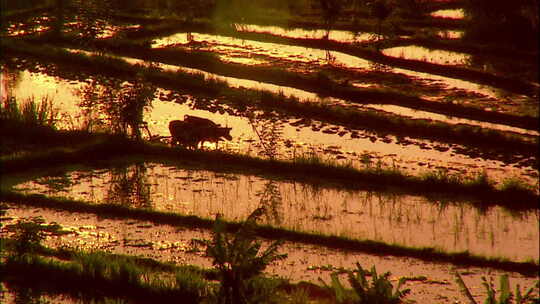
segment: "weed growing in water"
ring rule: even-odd
[[[487,297],[484,302],[486,304],[513,304],[540,303],[540,298],[537,291],[536,298],[533,294],[534,290],[540,288],[540,281],[538,281],[523,294],[522,293],[519,284],[517,285],[514,294],[510,290],[510,286],[508,276],[509,275],[505,274],[500,276],[500,282],[499,297],[497,300],[497,292],[494,287],[492,277],[488,283],[486,277],[482,277],[482,285],[486,288]],[[476,304],[478,303],[473,297],[470,291],[457,271],[454,272],[456,282],[460,288],[461,292],[469,300],[470,304]]]
[[[207,246],[206,254],[213,259],[213,264],[218,271],[221,284],[218,295],[218,303],[223,304],[238,304],[267,302],[271,297],[269,295],[274,288],[271,288],[257,278],[267,266],[274,261],[284,259],[286,255],[277,253],[278,248],[282,242],[278,241],[274,242],[260,254],[261,243],[256,240],[256,234],[255,229],[257,220],[264,214],[264,208],[257,208],[246,220],[235,234],[231,237],[226,234],[226,229],[225,224],[222,220],[220,215],[216,216],[212,240],[195,241]]]
[[[249,122],[252,128],[259,138],[261,145],[263,149],[262,154],[272,160],[276,159],[278,155],[280,142],[283,142],[283,126],[274,112],[267,112],[259,114],[252,114],[248,116]]]
[[[389,279],[390,272],[383,273],[381,276],[377,274],[375,266],[369,271],[364,270],[359,263],[356,263],[358,269],[355,276],[351,270],[347,271],[348,280],[353,289],[352,293],[344,287],[339,278],[337,272],[331,273],[331,286],[327,285],[323,280],[319,278],[325,287],[334,292],[336,299],[338,303],[379,304],[395,304],[400,303],[402,298],[406,296],[410,291],[410,289],[399,290],[402,285],[406,282],[406,278],[401,278],[395,290]],[[368,282],[367,277],[372,276],[371,282]]]
[[[53,107],[53,100],[47,97],[43,97],[40,102],[36,102],[33,98],[29,98],[20,104],[15,96],[10,96],[4,100],[0,108],[0,119],[21,124],[25,126],[45,126],[54,128],[56,123],[58,120],[58,112]]]

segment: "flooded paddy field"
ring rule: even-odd
[[[380,165],[390,168],[395,167],[415,175],[431,170],[441,170],[470,176],[486,172],[490,178],[499,181],[510,176],[518,177],[531,184],[537,183],[538,175],[535,166],[536,156],[522,155],[480,150],[466,146],[412,138],[378,134],[365,129],[354,129],[308,118],[275,112],[269,114],[255,109],[247,112],[228,104],[226,100],[214,100],[178,91],[158,88],[152,101],[152,106],[144,114],[151,136],[169,137],[168,122],[175,119],[181,119],[186,115],[195,115],[208,118],[220,124],[232,127],[233,140],[221,144],[223,149],[251,155],[260,155],[264,157],[264,151],[257,132],[261,132],[264,127],[272,126],[279,134],[275,133],[276,148],[274,152],[279,158],[288,159],[308,155],[317,155],[323,158],[343,163],[351,163],[357,167],[375,166]],[[3,69],[3,85],[19,98],[51,99],[53,107],[58,111],[59,127],[63,129],[76,129],[94,119],[96,127],[114,118],[106,115],[98,116],[90,111],[88,96],[84,97],[84,91],[105,92],[108,84],[117,84],[121,81],[114,78],[88,75],[86,80],[79,80],[73,75],[40,71],[47,66],[43,66],[36,71]],[[380,106],[384,111],[391,106]],[[48,66],[54,71],[58,67]]]
[[[165,166],[151,163],[144,163],[108,170],[67,172],[61,175],[45,177],[17,185],[13,189],[28,194],[43,194],[54,197],[62,197],[99,204],[118,204],[131,207],[178,213],[211,219],[218,213],[228,220],[237,222],[242,220],[258,207],[265,207],[268,213],[261,223],[291,230],[363,240],[371,240],[410,247],[432,247],[449,252],[467,251],[473,254],[503,258],[518,261],[538,258],[538,213],[534,210],[514,213],[501,207],[495,207],[484,210],[467,203],[447,201],[443,198],[428,198],[391,192],[340,190],[294,182],[269,179],[257,176],[230,174]]]
[[[48,222],[57,222],[67,234],[48,236],[45,243],[54,248],[61,245],[88,250],[102,250],[107,252],[124,254],[155,259],[159,261],[172,262],[180,265],[189,264],[211,267],[211,262],[202,251],[192,244],[192,239],[211,238],[209,231],[202,229],[188,229],[129,219],[117,220],[96,216],[92,214],[56,211],[52,209],[26,207],[22,208],[8,204],[7,223],[13,222],[18,219],[40,215]],[[453,281],[451,273],[452,267],[448,264],[422,261],[414,258],[374,255],[335,249],[313,245],[285,242],[281,251],[288,254],[287,260],[272,264],[267,270],[268,273],[297,282],[302,281],[315,282],[320,278],[327,282],[332,271],[342,269],[352,269],[357,261],[365,267],[376,265],[378,271],[392,271],[391,280],[395,282],[401,277],[418,278],[407,282],[405,287],[413,289],[409,299],[421,303],[454,303],[458,301],[464,302],[466,298],[459,293],[459,288]],[[457,268],[463,275],[465,282],[472,285],[474,298],[482,299],[482,292],[480,285],[482,276],[495,277],[503,273],[509,274],[511,282],[523,286],[529,286],[534,282],[533,278],[510,272],[504,272],[494,269],[458,266]],[[10,233],[4,230],[3,234]]]
[[[41,241],[47,247],[114,253],[212,269],[212,261],[193,239],[213,239],[211,226],[217,214],[234,228],[258,209],[264,210],[256,234],[266,247],[272,240],[285,239],[278,251],[288,254],[286,259],[269,264],[263,273],[297,282],[304,281],[320,285],[319,277],[328,283],[332,272],[353,269],[356,262],[368,269],[375,264],[379,272],[391,271],[394,287],[400,277],[410,278],[402,288],[411,288],[406,303],[465,303],[467,299],[454,281],[453,271],[460,272],[477,302],[486,298],[481,278],[509,275],[512,285],[531,287],[538,278],[531,275],[539,262],[539,208],[519,200],[538,197],[538,73],[534,71],[538,58],[536,15],[525,13],[535,9],[508,10],[486,19],[481,8],[451,1],[412,2],[391,7],[383,0],[377,10],[352,1],[335,7],[316,1],[241,4],[233,0],[226,8],[221,1],[196,1],[183,6],[169,1],[137,0],[129,10],[115,1],[38,1],[42,6],[9,3],[0,34],[7,55],[0,60],[0,132],[3,146],[0,165],[10,168],[1,185],[2,238],[14,238],[13,224],[40,215],[46,223],[58,223],[62,229]],[[187,115],[208,119],[205,126],[190,124],[181,137],[171,138],[170,121],[188,119]],[[524,20],[511,36],[496,20]],[[79,301],[58,295],[42,298],[52,302],[75,303]],[[209,134],[228,127],[231,136]],[[14,302],[21,292],[9,293],[6,299]]]

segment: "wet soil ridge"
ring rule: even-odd
[[[401,187],[413,193],[423,194],[436,193],[442,193],[460,196],[467,196],[479,200],[479,204],[487,206],[494,204],[499,204],[510,209],[523,209],[538,208],[538,195],[532,191],[521,189],[498,189],[489,184],[462,183],[450,180],[423,180],[422,178],[407,176],[399,172],[380,172],[368,170],[359,170],[323,164],[293,163],[286,161],[265,160],[215,151],[196,151],[182,150],[154,145],[142,144],[119,137],[106,139],[85,135],[81,147],[76,149],[70,148],[71,152],[59,151],[53,151],[42,154],[1,162],[4,174],[15,174],[38,169],[45,170],[73,163],[93,163],[123,157],[148,157],[162,161],[166,160],[173,161],[180,158],[192,162],[203,162],[211,167],[240,168],[264,172],[268,174],[276,174],[288,178],[310,181],[310,176],[315,177],[314,181],[325,181],[330,184],[337,182],[347,187],[354,187],[368,185],[379,189],[394,186]],[[62,138],[62,135],[48,135],[51,141],[65,142],[71,140]],[[69,138],[76,141],[81,139],[79,133],[67,132]],[[87,147],[87,140],[94,140],[95,144]]]

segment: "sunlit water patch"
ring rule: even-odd
[[[276,26],[265,26],[250,24],[236,24],[235,29],[240,32],[250,32],[263,33],[292,38],[322,39],[326,39],[346,43],[357,43],[369,41],[375,39],[375,34],[369,33],[356,33],[349,31],[316,29],[310,30],[299,28],[291,28],[289,29]]]
[[[241,55],[251,58],[253,57],[262,56],[319,65],[324,65],[330,63],[347,67],[362,68],[369,68],[369,62],[363,59],[353,56],[338,52],[312,48],[248,40],[225,36],[199,33],[178,33],[170,36],[157,39],[153,41],[152,48],[157,48],[193,45],[196,41],[199,50],[207,50],[218,54],[220,59],[224,61],[229,61],[236,56]]]
[[[436,113],[423,111],[395,105],[367,105],[366,108],[371,108],[397,114],[415,119],[425,119],[439,121],[451,124],[462,124],[478,126],[491,129],[507,131],[535,136],[539,136],[539,132],[537,131],[530,130],[493,123],[480,122],[473,120],[454,117]]]
[[[466,54],[442,50],[432,50],[424,47],[416,46],[402,46],[398,47],[394,47],[381,50],[384,55],[389,56],[407,59],[417,60],[424,61],[432,63],[440,64],[453,65],[465,65],[469,62],[471,56]]]
[[[258,207],[265,207],[267,212],[263,218],[264,223],[293,230],[377,241],[415,247],[433,247],[447,251],[468,251],[475,254],[508,258],[512,260],[539,259],[539,245],[538,213],[533,211],[513,215],[498,206],[483,211],[465,203],[454,203],[439,201],[430,201],[422,197],[386,192],[340,190],[331,188],[315,187],[297,182],[272,180],[257,176],[232,174],[179,168],[149,163],[111,169],[103,169],[95,171],[75,171],[60,175],[40,178],[34,181],[17,185],[16,189],[25,193],[41,193],[52,196],[59,196],[101,204],[106,203],[212,218],[218,213],[223,214],[226,219],[237,221],[244,219]]]
[[[194,33],[178,33],[170,36],[154,40],[152,47],[156,48],[165,47],[187,47],[192,48],[195,44],[197,49],[218,53],[223,61],[238,62],[239,58],[243,56],[249,59],[244,59],[243,63],[247,63],[250,59],[254,60],[252,64],[260,64],[263,57],[267,63],[273,58],[294,62],[307,63],[321,66],[330,64],[352,69],[373,69],[374,64],[370,61],[338,52],[319,49],[270,43],[247,40],[217,35]],[[502,96],[508,97],[508,93],[496,88],[468,81],[405,69],[382,65],[386,70],[431,82],[435,82],[449,89],[455,89],[464,90],[497,99]]]
[[[443,18],[458,19],[462,19],[466,16],[463,9],[444,9],[442,10],[438,10],[430,14],[433,17]]]

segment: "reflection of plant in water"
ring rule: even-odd
[[[259,207],[265,209],[264,215],[266,218],[268,224],[276,225],[280,225],[282,223],[283,217],[280,213],[281,209],[282,201],[281,193],[277,184],[274,180],[269,180],[265,185],[263,190],[257,193],[260,197],[259,203]]]
[[[89,83],[82,87],[78,92],[82,100],[79,106],[83,108],[84,113],[90,122],[90,131],[95,124],[97,129],[110,129],[111,133],[126,135],[130,132],[132,137],[136,139],[141,139],[141,133],[140,128],[144,126],[143,115],[145,110],[149,108],[153,99],[156,88],[152,85],[145,81],[140,75],[133,83],[123,82],[117,79],[91,79]]]
[[[249,112],[248,116],[249,122],[260,141],[263,150],[262,154],[270,159],[274,159],[278,156],[280,143],[282,141],[283,126],[274,112],[267,112],[257,113],[253,112]]]
[[[45,186],[48,190],[50,195],[51,194],[52,194],[60,192],[67,192],[69,187],[73,186],[73,182],[71,179],[66,173],[60,175],[54,176],[49,176],[41,178],[39,178],[36,182],[37,184]]]
[[[345,3],[341,0],[319,0],[322,11],[322,15],[324,20],[324,27],[326,30],[326,34],[324,38],[328,40],[329,33],[332,27],[338,19]]]
[[[137,164],[130,167],[124,167],[113,169],[111,176],[111,182],[106,196],[105,201],[109,203],[114,203],[126,206],[130,206],[138,208],[151,208],[152,205],[150,197],[150,184],[146,173],[147,169],[144,164]]]

